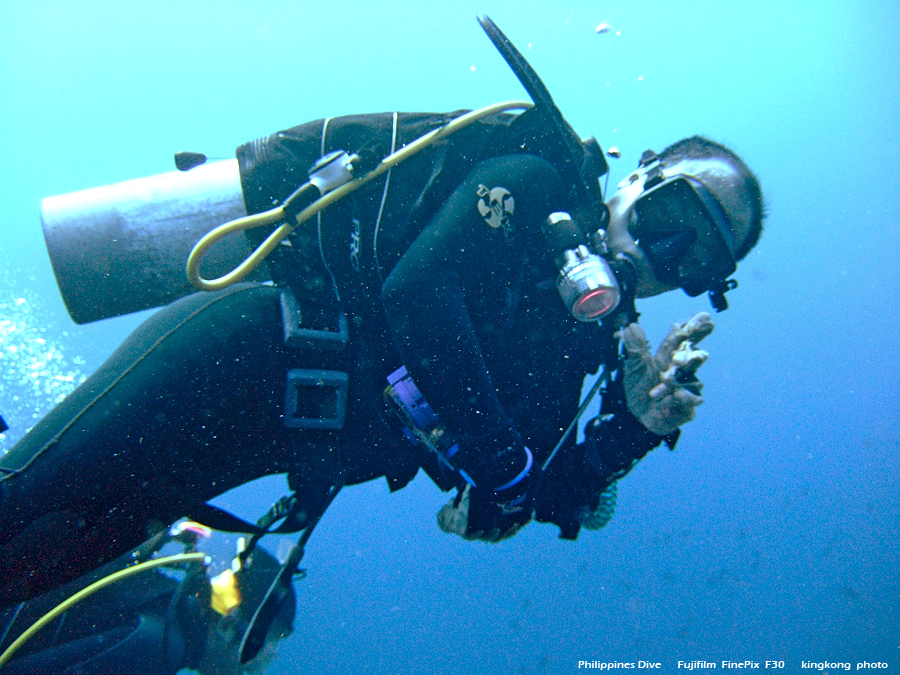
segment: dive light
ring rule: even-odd
[[[592,243],[585,243],[585,237],[569,214],[565,212],[554,212],[548,218],[544,227],[544,234],[552,249],[559,272],[556,285],[562,301],[573,316],[580,321],[589,322],[598,320],[618,307],[620,297],[619,285],[608,263],[600,254],[605,252],[604,233],[598,232]]]

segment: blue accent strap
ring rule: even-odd
[[[458,472],[461,477],[470,485],[474,488],[478,488],[473,478],[466,472],[462,469],[459,469]]]
[[[404,365],[387,377],[389,383],[396,393],[398,401],[410,416],[420,430],[426,430],[437,421],[437,417],[417,387]]]
[[[533,456],[529,448],[525,447],[524,448],[527,458],[526,466],[520,473],[510,481],[494,489],[494,492],[498,492],[506,490],[518,484],[527,476],[531,469],[533,464]]]

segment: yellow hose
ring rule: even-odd
[[[485,117],[505,111],[530,108],[534,104],[524,101],[506,101],[466,113],[431,131],[386,157],[370,172],[327,193],[298,214],[294,223],[286,222],[279,227],[242,263],[228,274],[213,280],[202,279],[199,274],[200,259],[212,245],[228,234],[239,231],[276,223],[284,220],[283,206],[262,213],[238,219],[216,228],[203,237],[195,246],[188,258],[186,270],[189,282],[201,290],[220,290],[240,281],[256,268],[293,229],[337,201],[433,143]]]
[[[75,594],[44,615],[17,638],[0,656],[0,669],[4,666],[20,648],[44,626],[76,604],[98,591],[115,582],[134,574],[158,567],[183,562],[203,561],[207,555],[203,553],[185,553],[153,559],[118,571],[93,583]]]

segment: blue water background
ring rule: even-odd
[[[712,356],[702,370],[707,401],[674,452],[654,451],[620,484],[618,512],[608,528],[561,542],[554,527],[533,525],[502,546],[470,543],[439,533],[433,516],[446,498],[423,477],[393,496],[382,481],[344,491],[315,534],[307,550],[308,579],[299,583],[297,627],[268,673],[570,673],[581,660],[659,661],[672,673],[678,660],[784,660],[794,673],[802,661],[880,661],[900,670],[900,415],[898,411],[900,156],[900,4],[867,0],[739,3],[693,0],[629,2],[457,2],[446,5],[421,2],[305,2],[5,3],[0,13],[0,192],[2,281],[57,348],[58,372],[91,373],[143,317],[135,315],[75,328],[59,300],[39,226],[40,198],[172,170],[172,152],[188,149],[226,158],[246,140],[322,116],[393,110],[454,110],[526,95],[474,20],[487,11],[532,62],[576,131],[622,151],[612,166],[611,186],[635,166],[641,152],[699,132],[732,146],[759,175],[771,213],[760,246],[742,263],[731,310],[717,317],[717,330],[704,344]],[[706,299],[674,295],[639,303],[646,330],[657,343],[672,322],[707,308]],[[21,394],[8,377],[0,394],[0,410],[14,426],[3,447],[32,422],[12,396]],[[224,501],[250,515],[274,499],[269,484]],[[620,31],[596,35],[600,20]]]

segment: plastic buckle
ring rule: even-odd
[[[290,348],[309,349],[329,351],[342,351],[349,341],[349,332],[347,316],[344,312],[336,312],[337,322],[334,330],[307,328],[302,327],[302,314],[299,303],[292,291],[287,290],[281,294],[281,305],[285,344]]]
[[[308,369],[292,369],[287,372],[287,381],[285,402],[284,425],[291,428],[318,429],[341,429],[344,425],[348,397],[349,379],[347,373],[330,370]]]

